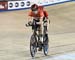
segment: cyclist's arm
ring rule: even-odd
[[[29,11],[28,16],[28,22],[33,20],[32,16],[33,17],[32,11]]]
[[[50,20],[48,16],[48,14],[46,10],[44,10],[44,14],[48,23],[50,24]]]
[[[43,21],[44,14],[42,10],[40,13],[40,22],[42,25]]]
[[[45,16],[47,21],[47,30],[49,30],[50,19],[49,19],[47,11],[44,11]]]
[[[47,30],[49,30],[50,20],[48,16],[47,23]]]
[[[32,19],[34,18],[29,16],[28,18],[28,22],[34,20]]]
[[[28,16],[27,21],[26,27],[27,26],[31,26],[33,21],[32,17]]]

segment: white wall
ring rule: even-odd
[[[46,5],[51,4],[58,3],[66,1],[70,1],[68,0],[26,0],[22,1],[8,1],[8,8],[9,10],[14,9],[18,9],[27,8],[31,6],[32,4],[37,3],[35,4],[42,5]],[[35,2],[35,1],[36,1],[37,2]]]

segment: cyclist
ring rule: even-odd
[[[29,19],[28,20],[30,21],[27,21],[31,24],[32,24],[32,29],[33,33],[35,28],[37,30],[35,30],[37,34],[37,31],[41,36],[42,32],[41,34],[41,28],[43,20],[45,15],[44,16],[43,10],[39,9],[39,6],[37,4],[33,4],[31,7],[31,10],[28,15],[29,15]],[[38,23],[36,25],[34,29],[34,27],[35,26],[31,23],[34,21]],[[42,49],[42,47],[40,45],[39,51],[43,50]]]

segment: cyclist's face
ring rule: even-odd
[[[38,10],[33,11],[34,14],[37,14],[38,12]]]

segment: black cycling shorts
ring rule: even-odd
[[[39,20],[35,20],[34,18],[32,26],[32,30],[39,31],[40,30],[40,26],[42,25],[36,23],[41,21]]]

